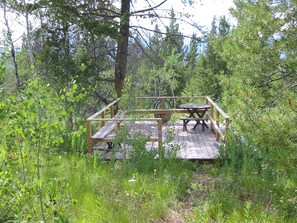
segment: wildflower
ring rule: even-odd
[[[135,176],[133,176],[132,179],[131,179],[127,182],[133,182],[131,183],[136,182]]]

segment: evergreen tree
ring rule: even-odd
[[[198,54],[200,44],[195,34],[193,34],[190,42],[189,49],[186,56],[185,60],[187,64],[187,67],[192,70],[194,69],[198,60],[198,58],[199,52]]]
[[[166,35],[163,41],[162,46],[162,56],[165,57],[171,55],[174,49],[178,54],[181,54],[183,59],[184,53],[184,41],[183,36],[179,29],[179,24],[177,23],[177,19],[175,13],[173,9],[171,9],[170,14],[170,21],[169,26],[166,27]]]
[[[222,50],[222,43],[225,39],[229,32],[230,27],[224,16],[219,21],[219,28],[217,25],[217,21],[214,17],[212,24],[212,28],[206,40],[207,44],[203,54],[200,55],[197,64],[195,68],[193,77],[189,82],[186,88],[185,94],[193,95],[205,95],[209,96],[215,100],[220,100],[222,92],[221,81],[221,75],[228,75],[227,63],[225,59],[219,55]]]
[[[295,125],[296,121],[296,113],[293,105],[297,105],[296,88],[296,59],[296,52],[294,48],[296,44],[292,37],[296,34],[296,24],[290,10],[296,9],[296,3],[289,1],[272,2],[267,0],[251,1],[245,1],[239,0],[234,2],[236,7],[231,11],[233,15],[237,20],[237,27],[232,32],[228,41],[224,42],[222,55],[228,62],[228,67],[232,72],[233,75],[224,80],[224,100],[229,109],[233,111],[232,115],[236,116],[236,121],[233,128],[237,127],[241,131],[252,141],[268,149],[275,148],[289,149],[294,147],[293,136],[296,135]]]

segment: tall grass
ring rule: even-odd
[[[71,222],[144,222],[151,221],[153,222],[165,217],[169,208],[174,208],[187,189],[191,178],[191,173],[192,165],[179,160],[164,162],[162,168],[158,168],[160,163],[157,161],[153,164],[155,169],[143,171],[138,169],[138,165],[132,162],[116,161],[104,162],[95,156],[91,157],[87,155],[63,154],[52,153],[47,156],[44,161],[43,174],[43,191],[46,221]],[[12,219],[23,221],[39,221],[38,206],[33,202],[28,202],[29,197],[33,198],[35,191],[24,188],[24,192],[23,196],[16,205],[16,210],[9,213],[13,215]],[[12,193],[10,187],[10,191],[3,191],[8,199],[8,193]],[[14,166],[10,166],[11,171],[15,171]],[[26,182],[30,185],[34,186],[34,182]],[[27,207],[22,212],[21,207]],[[5,219],[11,219],[8,215]],[[34,209],[36,213],[31,213]],[[14,178],[18,178],[17,174]]]
[[[222,182],[218,184],[215,192],[210,195],[210,199],[206,209],[211,218],[220,221],[236,222],[243,219],[247,222],[295,222],[297,218],[296,191],[297,174],[292,167],[294,167],[294,161],[290,161],[283,157],[286,153],[280,153],[285,151],[285,148],[268,148],[262,145],[257,144],[253,141],[247,138],[239,137],[234,135],[229,137],[228,147],[222,150],[221,157],[216,168],[220,169],[219,177],[222,178]]]

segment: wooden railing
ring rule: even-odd
[[[106,127],[106,123],[111,122],[115,122],[117,127],[119,127],[121,122],[135,122],[156,121],[157,123],[157,137],[151,137],[150,136],[149,141],[154,142],[158,142],[159,148],[160,150],[162,143],[162,119],[160,118],[135,118],[117,117],[116,115],[119,110],[118,101],[119,103],[120,99],[117,99],[109,104],[105,107],[88,118],[86,124],[87,131],[87,135],[88,153],[92,154],[93,152],[93,141],[110,142],[114,140],[110,138],[106,139],[102,138],[103,139],[97,139],[91,136],[97,135],[96,134],[92,129],[92,122],[101,122],[101,128]],[[128,113],[126,110],[124,113]],[[112,126],[109,128],[113,128]],[[161,155],[161,150],[160,153]]]
[[[164,118],[165,114],[174,113],[174,112],[181,113],[185,113],[189,112],[185,109],[180,109],[176,108],[168,109],[165,108],[165,100],[172,100],[176,101],[181,100],[200,100],[200,101],[210,105],[210,110],[206,113],[208,118],[210,122],[210,128],[216,135],[216,141],[219,143],[220,139],[225,142],[226,140],[226,133],[229,125],[230,119],[228,115],[209,97],[207,96],[144,96],[140,97],[136,97],[136,99],[144,99],[157,100],[161,100],[161,104],[160,102],[161,108],[159,109],[139,109],[134,112],[140,113],[138,112],[146,112],[154,114],[161,114],[162,118],[162,123],[164,123]]]
[[[117,99],[109,104],[105,107],[88,118],[86,123],[87,127],[87,132],[88,152],[93,154],[93,143],[92,138],[93,134],[92,127],[92,122],[101,122],[101,129],[108,121],[115,121],[118,123],[124,122],[139,121],[156,121],[158,124],[158,141],[160,147],[162,140],[162,125],[165,121],[164,118],[166,114],[179,113],[186,113],[189,111],[185,109],[180,109],[175,107],[171,108],[165,108],[165,100],[170,100],[188,102],[192,100],[199,100],[199,103],[205,103],[210,105],[210,109],[206,114],[208,119],[210,122],[210,130],[216,134],[216,141],[219,143],[220,139],[225,142],[226,140],[226,133],[228,128],[229,122],[229,117],[212,99],[207,96],[181,96],[177,97],[169,96],[147,96],[143,97],[136,97],[136,99],[143,100],[161,100],[160,104],[160,108],[150,109],[144,109],[142,108],[125,111],[126,114],[138,114],[142,113],[149,114],[157,114],[161,115],[161,118],[122,118],[114,117],[119,109],[119,103],[120,99]],[[156,141],[154,138],[152,141]]]
[[[96,121],[94,120],[99,116],[101,119],[101,127],[103,127],[108,120],[105,118],[113,118],[116,113],[117,113],[118,109],[118,103],[120,100],[120,98],[115,100],[97,112],[88,118],[86,123],[87,135],[88,152],[91,153],[93,152],[92,143],[92,121]],[[109,114],[109,116],[106,115]]]
[[[210,129],[214,131],[216,134],[216,141],[219,142],[220,138],[225,142],[226,140],[226,132],[228,128],[230,122],[230,118],[229,117],[212,99],[207,96],[205,96],[206,104],[209,104],[211,107],[209,112],[207,112],[208,119],[210,120]]]

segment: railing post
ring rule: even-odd
[[[113,118],[118,112],[118,102],[116,102],[116,103],[110,106],[110,117]]]
[[[205,103],[209,105],[210,105],[210,116],[213,120],[214,118],[214,107],[210,100],[209,101],[209,97],[207,96],[205,96]],[[210,121],[210,131],[213,132],[214,130],[214,125],[212,121]]]
[[[115,106],[111,106],[110,109],[110,114],[111,118],[113,118],[115,114],[114,107]]]
[[[164,151],[162,149],[162,119],[160,120],[159,118],[158,123],[158,144],[159,154],[160,158],[164,158]]]
[[[214,118],[214,107],[211,103],[210,108],[210,115],[213,120]],[[212,121],[210,123],[210,130],[213,131],[214,131],[214,125]]]
[[[100,114],[100,115],[102,119],[106,118],[105,117],[105,111]],[[101,126],[102,128],[105,124],[105,121],[103,120],[101,122]]]
[[[161,98],[161,109],[164,110],[165,108],[165,98]],[[162,119],[162,123],[165,123],[165,115],[162,111],[161,117]]]
[[[118,109],[119,104],[118,106],[119,102],[117,102],[112,106],[114,106],[113,109],[113,116],[118,113],[119,107]]]
[[[93,153],[93,148],[91,136],[92,136],[91,123],[90,119],[89,121],[88,119],[86,123],[87,133],[87,141],[88,149],[88,153],[91,154]]]
[[[227,144],[227,132],[230,120],[229,118],[225,118],[225,126],[226,124],[225,128],[224,141],[225,144]]]
[[[215,117],[216,124],[218,128],[220,127],[219,124],[219,116],[220,114],[218,110],[216,110],[216,119]],[[216,142],[219,142],[220,136],[219,132],[217,130],[216,132]]]

